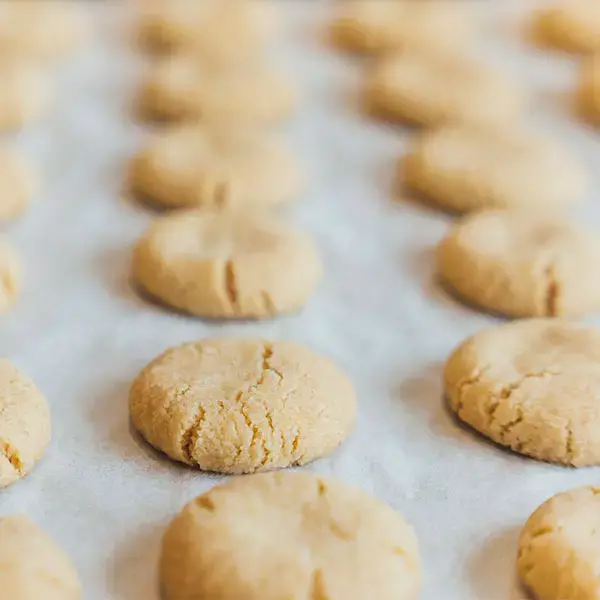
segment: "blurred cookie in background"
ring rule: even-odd
[[[597,54],[592,56],[584,60],[581,68],[579,86],[576,99],[576,109],[580,116],[588,122],[599,127],[600,127],[600,50]]]

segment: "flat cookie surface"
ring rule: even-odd
[[[421,53],[408,52],[378,59],[367,76],[364,93],[365,109],[373,116],[391,121],[426,126],[432,126],[449,122],[460,122],[486,124],[513,121],[522,111],[526,103],[524,93],[502,73],[469,58],[453,55],[435,56]]]
[[[141,89],[139,102],[142,116],[152,119],[175,120],[191,120],[201,118],[210,122],[231,119],[254,120],[266,123],[281,121],[293,112],[295,101],[294,85],[281,75],[261,65],[254,64],[234,69],[216,69],[204,66],[194,56],[178,55],[165,58],[154,63]]]
[[[478,128],[455,125],[450,125],[418,135],[406,155],[400,162],[399,177],[401,184],[421,197],[445,210],[459,213],[492,208],[515,208],[536,209],[542,207],[545,211],[566,208],[581,201],[586,192],[587,178],[582,167],[570,153],[553,140],[518,127],[498,128]]]
[[[420,565],[416,536],[401,515],[379,501],[356,489],[326,478],[318,478],[307,473],[276,473],[237,479],[216,487],[188,504],[169,526],[163,540],[160,570],[166,600],[242,598],[246,600],[303,600],[307,598],[339,600],[417,600],[420,586]]]
[[[309,237],[277,220],[262,216],[222,214],[218,215],[201,211],[191,211],[157,219],[134,250],[133,273],[135,279],[148,293],[170,306],[194,315],[218,318],[264,318],[300,309],[307,301],[321,277],[322,267],[314,246]]]
[[[209,206],[217,209],[265,207],[288,202],[294,199],[301,187],[299,169],[293,156],[277,137],[262,130],[249,127],[222,124],[214,127],[189,124],[172,128],[156,136],[133,160],[130,166],[130,179],[132,191],[141,198],[163,207],[180,207]]]
[[[560,320],[535,319],[506,324],[484,330],[467,339],[450,356],[444,371],[445,390],[450,407],[462,421],[492,440],[517,452],[540,460],[581,467],[600,463],[600,399],[597,392],[600,381],[600,331]]]
[[[539,507],[528,520],[520,536],[517,568],[521,579],[538,600],[598,600],[600,596],[600,583],[598,577],[600,570],[600,539],[598,532],[600,525],[600,487],[581,487],[554,496]]]
[[[457,225],[438,247],[438,274],[460,297],[480,307],[512,317],[535,316],[580,316],[600,311],[600,286],[594,274],[600,259],[600,236],[578,225],[561,218],[546,217],[524,212],[490,211],[473,215]]]
[[[1,596],[7,600],[79,600],[82,596],[77,574],[70,561],[49,537],[25,516],[2,516],[0,520],[0,581]]]
[[[147,366],[136,379],[130,391],[130,411],[134,424],[148,442],[174,459],[204,470],[225,473],[247,473],[304,464],[324,455],[336,448],[349,434],[355,422],[356,404],[352,384],[331,361],[291,342],[231,339],[227,340],[206,340],[181,346],[167,351]]]

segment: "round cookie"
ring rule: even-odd
[[[399,163],[399,178],[401,183],[420,197],[448,211],[461,213],[490,208],[512,209],[519,208],[551,210],[567,207],[580,201],[585,194],[587,182],[584,170],[570,154],[554,141],[519,128],[480,128],[457,125],[448,125],[438,129],[430,130],[415,138],[407,154]]]
[[[0,177],[3,183],[4,191],[0,201],[0,221],[6,221],[14,218],[23,212],[27,207],[35,188],[33,177],[29,169],[13,151],[7,147],[0,146]]]
[[[14,600],[80,600],[82,596],[78,575],[69,559],[50,538],[25,516],[18,515],[0,517],[0,579],[0,588],[3,598]]]
[[[585,120],[594,125],[600,127],[600,50],[597,55],[584,60],[581,70],[580,81],[577,96],[577,107],[578,111]]]
[[[187,504],[170,525],[164,535],[160,560],[160,576],[166,600],[183,600],[189,598],[263,600],[343,599],[348,600],[416,600],[419,594],[421,571],[417,539],[412,529],[399,513],[364,492],[331,479],[317,477],[308,473],[288,473],[258,475],[236,479],[216,487]]]
[[[408,52],[389,56],[378,60],[367,77],[364,92],[365,109],[373,116],[390,121],[425,126],[432,126],[454,121],[480,124],[503,123],[515,119],[524,108],[526,101],[523,92],[503,74],[469,58],[449,54],[436,56],[423,53]]]
[[[512,317],[542,316],[555,317],[559,316],[576,317],[600,311],[600,283],[596,278],[597,266],[600,261],[600,236],[562,218],[516,211],[490,211],[473,215],[457,225],[454,229],[440,244],[437,252],[438,272],[442,280],[463,299],[477,306]]]
[[[540,10],[534,15],[533,32],[535,39],[543,45],[574,53],[588,53],[600,51],[600,4],[595,0],[562,0]]]
[[[47,105],[47,81],[40,69],[20,60],[0,60],[0,86],[3,93],[0,97],[0,130],[13,130],[35,121],[41,117]]]
[[[132,192],[152,204],[169,208],[208,206],[216,209],[268,207],[293,200],[301,188],[301,178],[297,164],[294,158],[276,136],[262,130],[244,126],[223,123],[215,127],[192,124],[172,128],[155,136],[151,142],[133,159],[130,165],[130,183]]]
[[[522,581],[537,600],[598,600],[600,596],[600,584],[598,578],[598,570],[600,562],[600,540],[597,531],[600,521],[600,487],[581,487],[555,495],[539,507],[528,520],[520,536],[517,568]]]
[[[42,455],[50,439],[50,412],[45,398],[30,379],[5,359],[0,359],[0,488],[6,487],[29,473]]]
[[[13,307],[19,294],[21,285],[21,265],[20,260],[17,254],[8,243],[0,240],[0,314],[5,313]]]
[[[425,2],[377,0],[347,0],[339,5],[338,14],[332,25],[331,33],[334,44],[347,51],[374,54],[411,50],[420,50],[445,52],[465,46],[467,41],[471,39],[474,27],[471,13],[463,7],[443,0],[429,0]]]
[[[168,350],[143,369],[132,385],[130,392],[130,413],[135,426],[149,443],[173,459],[204,470],[222,473],[249,473],[306,464],[332,451],[346,439],[354,425],[356,414],[355,394],[349,380],[331,361],[291,342],[250,339],[201,340]]]
[[[600,381],[600,331],[565,321],[552,319],[532,319],[502,325],[481,331],[463,342],[450,356],[444,371],[445,392],[450,406],[459,419],[493,441],[514,451],[540,460],[579,467],[600,464],[600,400],[597,391]]]
[[[190,49],[205,61],[225,66],[230,64],[247,61],[249,57],[258,57],[266,43],[273,35],[275,27],[275,18],[269,3],[250,0],[204,0],[200,2],[191,2],[187,0],[148,0],[141,6],[137,30],[139,39],[144,46],[154,52],[168,53],[183,49]]]
[[[203,211],[185,211],[156,220],[135,248],[133,260],[133,277],[143,290],[169,306],[193,315],[214,318],[267,318],[282,313],[297,311],[304,306],[321,277],[322,267],[314,245],[308,236],[273,218],[244,214],[216,214]]]
[[[289,116],[293,112],[295,97],[293,86],[285,78],[261,65],[254,65],[236,69],[214,69],[206,66],[191,55],[178,55],[174,57],[167,57],[154,63],[140,93],[140,107],[142,116],[150,119],[171,120],[197,120],[201,118],[211,121],[237,119],[254,120],[262,122],[277,122]]]

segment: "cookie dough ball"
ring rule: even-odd
[[[455,227],[437,248],[438,270],[442,280],[463,299],[483,308],[512,317],[541,316],[581,316],[600,311],[600,286],[595,275],[600,258],[600,235],[564,219],[525,212],[500,212],[490,211],[471,216]]]
[[[149,0],[140,7],[140,16],[138,24],[138,36],[144,46],[153,52],[168,53],[186,48],[195,53],[204,60],[223,66],[240,62],[246,62],[249,56],[258,56],[265,45],[273,36],[275,28],[275,18],[269,2],[250,0],[204,0],[200,2],[185,0]]]
[[[597,525],[600,521],[600,487],[581,487],[552,497],[538,508],[528,520],[520,536],[517,566],[520,578],[527,588],[540,600],[563,600],[567,599],[588,600],[597,600],[600,596],[598,581],[598,563],[600,559],[600,539],[597,534]]]
[[[215,209],[268,207],[294,200],[301,186],[299,170],[295,159],[277,137],[265,131],[239,125],[200,126],[191,124],[171,129],[158,135],[133,159],[130,168],[130,183],[132,192],[144,200],[156,205],[168,208],[207,206]]]
[[[14,600],[81,600],[82,594],[78,576],[69,559],[50,538],[25,516],[18,515],[0,517],[0,572],[0,588],[3,598]]]
[[[484,330],[469,338],[454,351],[444,368],[445,390],[451,408],[461,420],[495,442],[517,452],[540,460],[579,467],[600,464],[600,399],[597,392],[600,381],[600,332],[592,328],[581,327],[574,323],[555,319],[532,319],[507,324]]]
[[[526,102],[523,92],[504,74],[471,59],[454,55],[441,55],[437,56],[408,52],[397,55],[389,56],[378,60],[367,77],[364,94],[365,109],[373,116],[390,121],[423,126],[432,126],[453,121],[482,124],[504,123],[516,118],[523,109]]]
[[[139,374],[130,391],[130,411],[134,425],[149,443],[173,459],[204,470],[225,473],[249,473],[305,464],[332,451],[345,440],[354,426],[356,411],[355,396],[351,382],[331,361],[291,342],[258,340],[222,339],[189,343],[167,351],[152,362]]]
[[[584,62],[581,71],[577,102],[579,112],[584,119],[590,123],[600,127],[600,50],[598,54]]]
[[[316,477],[308,473],[274,473],[236,479],[216,487],[188,504],[169,526],[164,536],[160,561],[160,575],[166,600],[241,598],[245,600],[280,600],[326,599],[363,600],[367,598],[382,600],[416,600],[419,593],[421,574],[417,540],[413,531],[399,513],[363,492],[331,479]]]
[[[0,86],[2,90],[0,97],[0,130],[14,130],[35,121],[41,117],[47,105],[47,98],[48,94],[47,81],[41,70],[30,63],[19,60],[12,60],[0,59]]]
[[[415,138],[406,157],[400,161],[399,177],[402,184],[419,197],[448,211],[461,213],[490,208],[523,208],[550,211],[569,207],[582,199],[586,191],[586,176],[582,167],[570,154],[554,141],[519,128],[479,128],[451,125],[427,132]]]
[[[44,397],[31,380],[5,359],[0,359],[0,488],[6,487],[29,473],[42,455],[50,439],[50,417],[49,408]],[[0,547],[3,541],[0,535]]]
[[[387,53],[393,51],[420,50],[444,52],[465,46],[472,36],[474,25],[471,13],[465,8],[447,0],[429,0],[425,2],[377,0],[348,0],[339,3],[338,15],[332,26],[331,33],[334,44],[347,51],[372,54]]]
[[[19,256],[7,242],[0,240],[0,314],[6,313],[15,303],[19,295],[21,284],[21,262]]]
[[[155,221],[134,250],[133,276],[142,289],[167,305],[197,316],[216,318],[267,318],[282,313],[297,311],[304,306],[321,277],[322,269],[315,247],[309,237],[277,220],[258,215],[236,214],[215,214],[202,211],[191,211],[164,217]]]
[[[209,121],[234,119],[253,120],[267,123],[281,121],[294,111],[295,93],[292,84],[279,74],[260,65],[255,64],[237,69],[215,69],[204,65],[190,54],[161,59],[153,65],[140,93],[140,106],[143,117],[159,120],[197,120],[201,118]]]
[[[537,12],[534,19],[533,28],[534,37],[544,45],[569,52],[580,53],[588,53],[600,51],[600,4],[595,0],[562,0]]]

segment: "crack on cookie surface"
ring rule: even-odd
[[[312,576],[312,581],[310,590],[309,595],[307,600],[331,600],[330,596],[327,592],[323,573],[321,569],[314,569]]]
[[[545,291],[544,316],[553,317],[560,315],[560,309],[559,304],[562,292],[561,287],[556,275],[556,269],[554,264],[550,264],[545,270],[544,274],[545,280]]]
[[[12,444],[1,439],[0,440],[0,455],[4,457],[8,462],[16,473],[21,477],[24,475],[23,468],[23,464],[18,451]]]
[[[232,260],[228,260],[225,264],[225,291],[232,311],[235,315],[239,313],[239,295],[237,287],[235,268],[234,264]]]
[[[216,506],[212,498],[209,494],[205,494],[198,497],[194,500],[194,503],[198,508],[212,512],[216,510]]]
[[[466,388],[478,384],[484,375],[492,366],[488,365],[480,369],[476,369],[474,373],[459,382],[456,388],[456,402],[454,408],[459,417],[464,405],[464,396]],[[450,396],[451,403],[453,401],[452,395]]]

